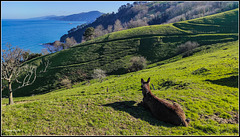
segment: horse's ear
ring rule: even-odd
[[[147,83],[150,83],[150,78],[149,76]]]
[[[141,81],[142,84],[145,82],[142,78]]]

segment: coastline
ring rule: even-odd
[[[34,53],[41,53],[41,50],[45,48],[44,46],[47,45],[51,45],[55,42],[53,41],[59,40],[62,35],[67,34],[67,33],[70,29],[74,28],[78,25],[84,24],[86,22],[80,21],[70,21],[48,20],[43,20],[23,19],[1,19],[2,23],[2,44],[1,42],[2,49],[5,49],[7,43],[9,43],[13,46],[18,46],[18,47],[23,49],[24,50],[29,50]],[[68,24],[71,23],[73,24]]]

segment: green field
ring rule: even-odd
[[[39,95],[28,97],[18,97],[14,98],[15,104],[10,106],[6,106],[8,99],[2,99],[2,130],[4,135],[236,135],[239,133],[238,114],[239,109],[238,86],[237,80],[238,78],[238,46],[238,41],[211,45],[211,48],[206,49],[193,56],[182,59],[178,61],[157,66],[137,72],[125,74],[120,76],[109,76],[101,83],[91,79],[90,83],[84,82],[77,84],[71,89],[61,89],[43,95]],[[142,107],[137,105],[142,99],[142,94],[140,90],[140,78],[146,79],[151,76],[151,82],[154,86],[156,90],[152,90],[153,94],[161,98],[178,102],[182,107],[185,112],[187,118],[191,118],[191,123],[189,127],[173,126],[157,120],[150,113]],[[108,93],[106,90],[108,86]]]
[[[49,55],[36,58],[25,63],[32,63],[40,66],[39,71],[41,70],[40,62],[42,58],[48,59],[51,63],[47,72],[43,74],[39,74],[37,79],[34,84],[21,89],[20,89],[12,95],[16,97],[26,96],[30,96],[33,94],[40,94],[49,92],[59,88],[60,79],[67,76],[73,83],[90,79],[94,69],[99,68],[106,71],[108,75],[116,75],[128,73],[127,69],[130,58],[134,56],[144,56],[147,60],[149,65],[161,61],[171,58],[175,56],[179,55],[178,46],[188,41],[193,41],[198,42],[201,46],[238,40],[238,14],[238,9],[200,18],[181,22],[161,25],[156,25],[140,27],[116,32],[110,33],[100,37],[80,44],[69,49],[64,50]],[[213,27],[215,31],[209,30],[209,26],[216,26],[218,27]],[[6,90],[2,92],[4,96],[8,95]],[[78,74],[86,74],[84,78]],[[194,24],[190,28],[188,24]],[[206,32],[204,33],[200,32],[199,30]]]
[[[40,64],[41,58],[49,59],[51,63],[50,67],[46,73],[39,75],[35,83],[21,90],[14,92],[14,105],[8,105],[8,98],[2,98],[2,134],[5,135],[239,135],[239,124],[238,120],[239,110],[238,74],[239,66],[239,55],[238,26],[236,25],[238,17],[238,9],[206,17],[172,24],[158,25],[142,27],[111,33],[76,46],[56,53],[34,59],[27,62],[36,64],[42,67]],[[151,84],[154,84],[155,91],[151,85],[152,93],[158,97],[167,100],[176,102],[181,105],[186,115],[191,121],[189,127],[175,126],[159,121],[153,117],[149,111],[138,105],[141,101],[143,97],[141,91],[141,78],[146,79],[151,76]],[[148,61],[148,65],[146,69],[136,72],[126,73],[126,65],[131,57],[140,55],[146,57]],[[101,83],[95,79],[83,81],[78,75],[73,75],[76,70],[80,70],[90,76],[94,68],[100,68],[107,71],[108,75]],[[193,55],[184,58],[184,53],[178,53],[177,46],[187,41],[197,41],[201,46],[193,50]],[[60,88],[56,90],[58,79],[66,75],[73,81],[76,82],[71,89]],[[216,26],[212,31],[209,26]]]

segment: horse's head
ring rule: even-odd
[[[143,97],[144,95],[145,97],[147,93],[150,92],[150,76],[147,81],[146,83],[142,78],[141,81],[141,85]]]

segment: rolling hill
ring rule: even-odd
[[[202,50],[194,55],[171,63],[156,63],[154,67],[140,71],[126,74],[118,76],[114,75],[105,78],[103,82],[99,82],[95,80],[81,82],[70,89],[61,89],[42,95],[33,95],[29,97],[14,97],[15,105],[7,105],[8,99],[2,99],[2,134],[5,135],[238,135],[239,131],[238,115],[239,110],[238,75],[238,62],[239,58],[238,47],[238,41],[234,41],[204,46],[201,47]],[[159,121],[153,117],[149,111],[138,105],[142,99],[142,94],[140,90],[140,82],[141,78],[146,79],[151,76],[151,83],[155,86],[155,91],[151,85],[152,93],[160,98],[179,103],[185,112],[187,118],[191,120],[189,127],[175,126]]]
[[[14,93],[14,96],[23,96],[48,92],[59,87],[60,79],[66,76],[74,82],[82,81],[88,79],[90,79],[94,69],[99,68],[106,71],[108,75],[116,74],[115,75],[127,73],[127,68],[130,58],[134,56],[143,56],[147,59],[149,64],[171,58],[180,54],[177,47],[181,44],[191,40],[197,42],[202,46],[212,44],[238,40],[238,36],[238,13],[238,9],[230,11],[187,21],[162,25],[154,25],[135,28],[111,33],[83,43],[68,49],[45,56],[33,59],[25,63],[33,63],[42,67],[39,63],[43,58],[49,60],[51,63],[47,72],[39,75],[35,83]],[[210,26],[215,26],[215,32],[208,27]],[[222,18],[221,23],[218,23],[220,18]],[[7,92],[3,92],[4,95],[8,95]],[[189,25],[191,23],[191,27],[184,27]],[[212,21],[212,25],[208,23]],[[197,31],[201,29],[201,32]],[[194,32],[194,28],[196,28]]]
[[[88,23],[90,23],[96,20],[96,18],[97,18],[103,14],[105,14],[98,11],[91,11],[89,12],[84,12],[76,14],[69,15],[65,16],[61,16],[49,17],[48,19],[52,20],[56,20],[69,21],[84,21]]]
[[[51,63],[49,68],[46,73],[39,74],[34,84],[13,93],[15,105],[7,105],[8,99],[2,99],[2,134],[5,135],[239,135],[239,127],[238,118],[239,112],[238,83],[239,57],[238,24],[238,9],[233,10],[201,18],[169,24],[148,26],[125,30],[108,34],[65,50],[30,60],[26,64],[33,63],[42,67],[40,62],[43,58],[48,59]],[[140,90],[140,82],[142,77],[145,81],[149,77],[151,77],[151,84],[154,84],[155,91],[151,85],[152,93],[160,98],[179,103],[185,112],[187,118],[191,120],[190,127],[175,126],[156,120],[149,111],[138,105],[142,99],[142,94]],[[129,59],[134,56],[144,56],[148,61],[148,65],[147,69],[130,73],[126,73],[126,67],[129,62]],[[184,58],[184,53],[179,53],[177,49],[179,45],[188,41],[196,41],[201,45],[193,50],[193,55]],[[108,75],[102,82],[95,79],[89,79],[94,68],[100,68],[107,71]],[[65,76],[77,83],[70,89],[66,89],[58,86],[59,80]],[[87,75],[86,80],[80,76],[84,73]],[[41,95],[36,95],[40,93],[46,93]]]
[[[112,32],[118,30],[119,25],[121,29],[127,29],[132,28],[149,25],[157,25],[162,24],[179,22],[180,21],[193,19],[222,12],[238,8],[238,2],[230,1],[229,2],[223,1],[215,1],[193,2],[195,1],[189,2],[179,1],[171,2],[169,1],[143,2],[133,2],[132,4],[128,3],[119,7],[118,12],[116,13],[110,13],[104,14],[96,19],[95,21],[84,26],[73,30],[67,33],[69,34],[64,34],[60,39],[61,43],[65,41],[67,37],[71,38],[72,36],[78,43],[82,42],[82,37],[85,31],[88,27],[92,27],[97,29],[99,25],[102,26],[102,29],[98,30],[104,34]],[[115,23],[118,20],[122,23],[118,24],[115,29]]]
[[[84,12],[76,14],[74,14],[63,16],[59,16],[53,15],[38,17],[33,18],[29,18],[29,19],[34,20],[44,20],[42,19],[49,20],[54,20],[69,21],[83,21],[89,23],[90,23],[96,20],[96,18],[97,18],[103,14],[105,14],[98,11],[90,11],[88,12]]]

